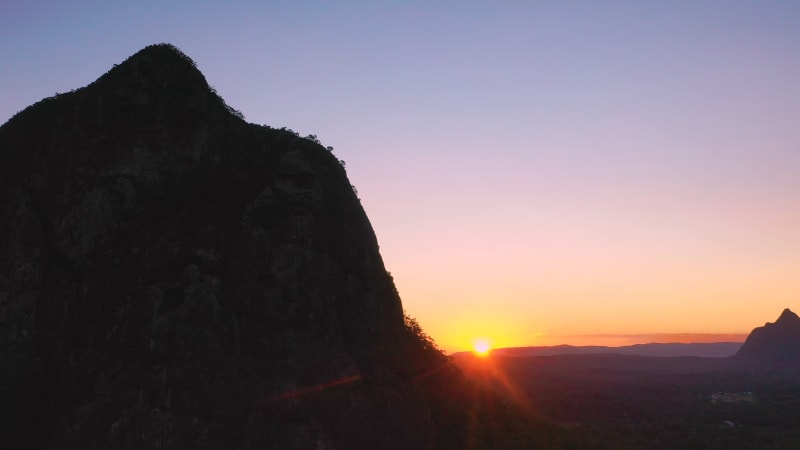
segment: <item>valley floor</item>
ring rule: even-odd
[[[655,358],[606,355],[478,358],[462,354],[455,360],[468,377],[481,384],[503,393],[512,401],[523,402],[537,415],[560,424],[593,448],[605,449],[800,449],[800,371],[757,371],[732,368],[719,359],[703,358]]]

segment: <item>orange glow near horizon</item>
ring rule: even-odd
[[[797,288],[787,277],[777,277],[773,280],[759,280],[761,294],[755,293],[756,289],[737,285],[743,277],[729,283],[741,290],[736,294],[729,288],[716,290],[696,284],[658,292],[637,285],[636,279],[627,285],[623,280],[609,280],[605,286],[599,281],[588,286],[575,285],[569,289],[548,289],[547,280],[540,282],[535,278],[523,283],[497,276],[469,274],[456,280],[443,275],[439,285],[432,279],[395,276],[405,308],[418,319],[421,326],[445,353],[473,352],[475,337],[491,337],[491,348],[568,345],[579,346],[619,346],[653,343],[743,342],[752,329],[777,319],[784,308],[800,311],[791,300],[792,290]],[[746,300],[761,295],[777,298],[770,302],[751,302]],[[723,307],[702,297],[730,299]],[[591,299],[599,304],[591,303],[584,299]]]
[[[748,335],[747,333],[661,333],[639,334],[587,334],[565,335],[550,335],[542,333],[537,333],[516,336],[511,334],[503,334],[503,327],[497,327],[497,332],[491,335],[499,337],[491,339],[483,338],[460,338],[455,334],[456,338],[452,340],[444,339],[436,342],[446,354],[465,351],[470,351],[479,356],[487,356],[493,349],[514,347],[571,345],[572,346],[602,346],[615,347],[639,344],[658,343],[702,343],[725,342],[744,342]]]

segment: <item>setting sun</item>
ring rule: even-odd
[[[477,355],[482,356],[487,356],[491,348],[491,344],[489,340],[482,338],[473,341],[473,350]]]

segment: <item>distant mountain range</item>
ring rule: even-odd
[[[685,357],[726,359],[725,366],[744,368],[800,368],[800,317],[787,307],[776,321],[754,329],[749,335],[745,342],[691,343],[656,343],[640,344],[616,347],[598,346],[572,346],[568,345],[501,348],[492,350],[492,356],[512,358],[595,355],[659,358],[672,358]],[[471,354],[471,352],[459,352],[451,355],[458,358]],[[596,358],[591,359],[596,362],[601,361]]]
[[[616,347],[600,346],[574,346],[568,345],[501,348],[492,350],[492,355],[514,357],[569,355],[588,355],[609,354],[635,356],[668,357],[688,356],[722,358],[735,355],[742,345],[742,342],[720,342],[718,343],[656,343],[640,344]]]

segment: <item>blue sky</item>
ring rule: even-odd
[[[38,99],[87,84],[147,44],[169,41],[191,56],[220,95],[250,121],[316,135],[344,161],[375,229],[387,267],[393,274],[407,310],[447,349],[459,350],[470,334],[494,335],[499,344],[518,345],[579,334],[683,332],[742,333],[799,303],[800,285],[793,280],[800,269],[800,101],[800,1],[662,1],[213,2],[4,1],[0,8],[0,123]]]

